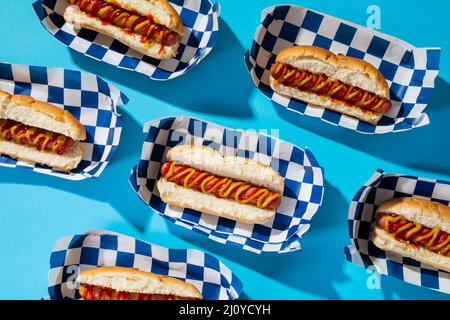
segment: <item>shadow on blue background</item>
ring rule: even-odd
[[[208,57],[210,65],[218,66],[212,72],[210,67],[203,62],[182,77],[164,82],[153,81],[141,74],[133,73],[130,77],[130,71],[119,69],[105,63],[101,63],[72,50],[70,52],[74,61],[80,68],[95,74],[106,79],[111,79],[122,85],[130,87],[143,93],[171,103],[183,109],[240,118],[252,117],[252,113],[247,101],[253,87],[248,81],[243,84],[232,79],[247,76],[242,60],[244,49],[232,31],[223,20],[220,20],[221,33],[214,48],[216,52]],[[136,164],[140,157],[144,136],[141,125],[134,120],[124,109],[120,108],[119,112],[123,115],[124,125],[119,146],[110,163],[98,179],[89,179],[82,181],[74,182],[19,169],[15,170],[4,170],[0,183],[11,184],[19,184],[28,183],[34,185],[42,185],[110,204],[124,219],[128,221],[142,233],[148,225],[151,213],[136,195],[129,185],[128,180],[132,166]],[[205,92],[201,86],[206,78],[217,84],[210,90]],[[231,87],[231,92],[236,92],[236,95],[224,95],[226,87]],[[224,56],[230,62],[223,65]],[[130,165],[121,165],[122,161]],[[32,174],[34,179],[29,179]]]
[[[167,222],[169,230],[172,234],[186,241],[217,255],[222,256],[254,270],[286,285],[330,299],[339,299],[339,295],[331,284],[345,280],[342,270],[343,256],[342,247],[348,243],[347,235],[342,233],[342,224],[346,224],[347,203],[338,189],[327,183],[323,206],[313,219],[313,223],[308,235],[302,244],[306,250],[285,254],[265,254],[259,255],[236,248],[222,245],[191,231]],[[118,168],[131,168],[131,163],[136,163],[140,156],[141,146],[144,136],[141,128],[124,110],[119,110],[124,118],[124,126],[119,146],[110,163],[99,178],[75,182],[35,173],[25,169],[4,169],[0,183],[41,185],[110,204],[122,217],[142,233],[146,230],[154,213],[141,201],[128,184],[129,169],[122,170]],[[328,232],[333,232],[333,246],[329,242]],[[130,162],[129,166],[120,165],[122,161]],[[116,226],[110,226],[111,230],[121,229]],[[243,299],[248,298],[244,292]],[[31,180],[29,174],[34,175]]]
[[[342,224],[346,224],[347,203],[338,189],[326,183],[324,200],[323,205],[313,218],[311,227],[302,243],[303,251],[297,251],[285,254],[265,253],[259,255],[208,240],[203,236],[196,234],[189,230],[167,221],[170,232],[188,242],[206,249],[216,255],[222,256],[293,288],[297,289],[329,299],[339,299],[339,295],[332,284],[345,281],[345,276],[342,271],[343,257],[343,246],[348,243],[348,235],[341,232]],[[326,235],[333,232],[333,243],[330,244],[330,237]],[[243,299],[248,298],[245,293],[245,283]]]
[[[215,255],[222,256],[234,262],[245,266],[287,286],[328,299],[340,299],[339,293],[335,290],[336,284],[345,282],[348,278],[343,272],[343,266],[346,262],[343,256],[343,247],[349,244],[348,232],[341,232],[347,228],[347,219],[348,203],[337,188],[326,182],[323,204],[312,220],[311,228],[302,241],[303,250],[286,254],[256,254],[214,242],[194,232],[167,222],[168,230],[174,235]],[[24,169],[4,169],[0,183],[42,185],[110,204],[124,219],[132,224],[139,232],[144,233],[154,213],[141,201],[128,184],[129,170],[139,159],[144,136],[141,127],[127,113],[119,109],[125,120],[120,144],[110,163],[99,178],[75,182],[30,172]],[[424,288],[417,287],[389,277],[382,277],[382,289],[387,299],[394,298],[413,299],[419,297],[426,299],[440,299],[443,295]],[[107,229],[117,231],[123,227],[113,225]],[[252,298],[245,294],[245,285],[242,299]],[[35,175],[31,180],[29,174]]]
[[[302,241],[303,250],[285,254],[256,254],[214,242],[194,232],[167,222],[168,230],[174,235],[215,255],[222,256],[286,285],[328,299],[340,299],[339,293],[335,289],[335,285],[347,281],[347,276],[343,274],[343,264],[347,263],[343,256],[343,247],[349,244],[348,233],[340,232],[347,227],[347,216],[348,204],[338,189],[326,181],[323,205],[313,218],[311,227]],[[139,158],[143,136],[141,127],[126,113],[121,111],[124,118],[124,126],[120,144],[111,162],[99,178],[73,182],[20,169],[3,169],[1,183],[42,185],[110,204],[126,220],[142,233],[149,226],[151,217],[155,214],[141,201],[128,184],[129,170],[116,170],[116,168],[127,167],[118,163],[125,161],[135,164]],[[442,298],[442,294],[405,283],[397,279],[382,276],[382,290],[386,299],[394,298],[413,299],[437,299]],[[107,228],[114,231],[123,227],[115,225]],[[245,294],[245,286],[241,299],[252,298]],[[35,175],[31,180],[29,174]]]
[[[448,159],[450,159],[450,145],[447,140],[450,135],[450,127],[448,123],[450,116],[450,84],[438,76],[436,81],[434,94],[425,111],[429,116],[431,121],[430,125],[404,132],[376,135],[364,135],[345,128],[334,126],[317,119],[294,113],[275,103],[271,103],[281,118],[297,126],[348,146],[356,150],[363,151],[380,159],[411,168],[439,173],[450,174],[450,167]]]
[[[5,169],[2,173],[2,177],[0,184],[30,184],[39,186],[44,185],[59,190],[75,194],[102,202],[108,203],[128,221],[135,227],[142,232],[149,225],[149,221],[151,214],[139,199],[129,185],[128,180],[132,165],[124,166],[119,164],[124,161],[136,164],[140,156],[144,136],[141,126],[136,123],[128,114],[119,109],[119,113],[122,113],[124,126],[121,136],[121,142],[110,162],[99,178],[88,179],[81,181],[72,181],[32,172],[26,169]],[[116,169],[117,168],[128,168],[129,169]]]
[[[231,117],[249,118],[253,115],[248,103],[248,98],[254,86],[248,81],[238,81],[237,79],[246,79],[248,75],[243,64],[243,58],[245,50],[225,21],[219,18],[220,34],[211,54],[202,62],[183,76],[164,82],[153,81],[138,72],[130,75],[130,71],[117,68],[108,64],[99,62],[70,49],[73,60],[80,68],[95,74],[103,78],[110,79],[120,84],[137,90],[144,94],[172,104],[185,110]],[[212,82],[215,86],[208,86],[205,91],[204,81]],[[227,61],[226,65],[223,61]]]
[[[347,282],[348,276],[342,272],[346,263],[342,249],[349,243],[347,228],[348,202],[336,187],[327,182],[323,204],[312,221],[311,228],[302,241],[304,251],[285,254],[256,254],[214,242],[201,235],[167,222],[170,233],[192,244],[244,266],[287,286],[328,299],[339,299],[338,284]],[[220,33],[213,52],[201,63],[182,77],[161,83],[149,79],[143,75],[120,69],[94,60],[69,49],[73,62],[80,68],[152,97],[169,103],[183,110],[239,118],[253,118],[252,110],[247,104],[254,87],[242,62],[245,50],[226,22],[220,19]],[[449,173],[450,144],[446,141],[450,134],[449,118],[450,85],[438,77],[434,96],[427,109],[432,122],[429,126],[402,133],[383,135],[362,135],[343,128],[333,126],[316,119],[295,114],[278,105],[273,105],[283,120],[332,140],[388,161],[409,167],[436,172]],[[41,185],[109,204],[126,220],[142,233],[148,228],[154,213],[141,201],[128,184],[129,170],[139,159],[144,136],[140,125],[124,110],[120,110],[124,118],[124,126],[120,144],[110,163],[100,178],[76,182],[68,181],[23,170],[3,169],[0,184],[24,184]],[[381,280],[383,293],[386,299],[394,298],[413,299],[441,299],[443,294],[405,283],[397,279],[383,276]],[[202,84],[205,80],[215,84],[205,91]],[[112,225],[107,228],[119,232],[123,225]],[[251,285],[244,281],[243,299],[250,297],[245,294],[245,285]],[[133,103],[132,99],[127,109],[132,110]],[[398,146],[409,146],[408,152]],[[239,82],[235,79],[248,79]]]
[[[348,203],[337,188],[326,182],[323,204],[312,220],[312,225],[302,241],[303,250],[284,254],[267,253],[259,255],[208,240],[203,236],[169,222],[166,223],[171,233],[189,243],[204,248],[213,254],[220,256],[242,265],[290,287],[328,299],[340,299],[340,295],[336,290],[337,284],[347,282],[348,276],[343,273],[344,264],[349,263],[345,260],[343,248],[350,243],[348,232],[342,233],[343,229],[347,230],[347,221]],[[409,284],[394,278],[382,276],[381,281],[381,286],[385,299],[394,299],[398,298],[407,299],[442,299],[442,293]],[[246,284],[245,282],[241,299],[252,299],[246,293]]]

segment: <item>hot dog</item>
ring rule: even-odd
[[[6,92],[0,91],[0,153],[17,159],[39,163],[64,171],[69,171],[77,167],[82,158],[84,147],[80,141],[86,140],[86,132],[82,124],[70,113],[48,103],[38,101],[31,97],[22,95],[11,95]]]
[[[160,169],[160,178],[157,184],[158,190],[163,201],[169,204],[180,206],[250,224],[267,222],[272,218],[281,202],[284,182],[278,172],[253,160],[237,157],[224,157],[216,151],[208,147],[183,145],[172,148],[166,155],[167,161],[163,163]]]
[[[32,147],[40,151],[51,152],[60,155],[67,153],[67,151],[71,149],[74,143],[73,139],[60,134],[54,133],[50,131],[28,126],[12,120],[6,119],[0,119],[0,136],[2,140],[16,143],[22,145]]]
[[[424,200],[416,198],[399,198],[382,203],[377,210],[376,218],[373,228],[371,238],[372,242],[378,247],[384,250],[391,251],[399,254],[431,265],[437,268],[450,272],[450,208],[439,203]]]
[[[391,109],[391,102],[389,98],[389,88],[386,81],[381,73],[369,63],[362,60],[341,55],[335,55],[329,51],[318,47],[310,46],[295,46],[282,50],[277,56],[276,61],[270,68],[270,85],[275,92],[352,116],[372,124],[378,123],[382,116]]]
[[[178,14],[172,6],[165,0],[67,0],[70,5],[65,11],[64,16],[65,20],[69,23],[97,31],[110,36],[122,42],[132,48],[144,54],[157,59],[167,59],[176,55],[181,40],[184,34],[184,29],[183,24]]]
[[[79,294],[83,300],[199,300],[203,298],[198,289],[193,285],[177,279],[131,268],[119,267],[99,267],[86,270],[79,274],[77,281],[80,283]]]

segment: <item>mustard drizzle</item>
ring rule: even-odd
[[[44,131],[40,132],[37,136],[32,139],[31,137],[33,133],[35,133],[37,129],[33,127],[29,127],[25,125],[18,123],[15,124],[8,129],[4,130],[3,131],[3,127],[7,124],[8,120],[4,119],[0,119],[0,132],[2,132],[1,137],[4,141],[9,133],[11,133],[12,139],[15,143],[22,144],[21,140],[26,139],[28,146],[36,146],[41,139],[44,138],[44,140],[41,145],[40,150],[46,150],[49,142],[53,135],[54,134],[48,131]],[[59,134],[54,144],[51,149],[55,153],[61,145],[62,146],[66,141],[66,137]],[[25,126],[24,130],[20,133],[15,132],[21,127],[19,126]]]
[[[292,84],[292,86],[301,87],[305,85],[309,82],[315,79],[315,77],[319,77],[319,80],[311,90],[314,92],[318,92],[326,85],[332,81],[334,82],[332,87],[327,94],[329,96],[333,96],[346,86],[338,80],[333,80],[329,78],[325,80],[319,75],[310,74],[306,76],[303,75],[298,82]],[[276,75],[280,72],[281,68],[283,68],[282,72],[278,79],[274,79],[278,83],[283,82],[287,80],[294,75],[299,70],[293,69],[288,72],[288,68],[284,68],[283,64],[279,63],[275,70]],[[376,95],[372,94],[372,97],[368,99],[369,95],[367,91],[360,89],[364,92],[360,102],[363,106],[367,106],[371,104],[374,100],[378,98]],[[343,99],[347,101],[352,99],[361,92],[358,90],[352,92],[355,87],[351,85],[346,85],[349,87],[347,92]],[[385,100],[381,99],[371,110],[378,110],[383,104]],[[299,71],[303,74],[305,71]]]
[[[214,193],[221,198],[229,198],[231,194],[235,191],[234,200],[241,204],[247,204],[256,201],[255,205],[259,208],[264,208],[281,196],[277,193],[272,193],[266,188],[258,188],[259,190],[249,197],[244,199],[242,197],[248,189],[253,188],[250,184],[239,181],[234,181],[229,178],[222,178],[202,171],[193,181],[189,182],[197,171],[195,168],[185,168],[174,175],[175,163],[171,162],[168,171],[164,176],[168,181],[175,182],[180,179],[183,179],[182,186],[188,188],[192,188],[202,179],[200,186],[200,190],[204,193]],[[211,186],[207,184],[214,179],[218,179],[218,181]]]
[[[439,227],[436,227],[426,234],[421,236],[417,236],[411,240],[414,243],[421,242],[430,238],[424,247],[432,251],[438,251],[439,254],[445,255],[450,249],[450,236],[442,243],[438,245],[434,246],[433,245],[439,235],[440,231],[441,231]],[[404,231],[410,229],[413,225],[414,227],[405,234],[405,239],[409,241],[412,236],[421,230],[423,226],[418,223],[409,222],[394,232],[389,234],[395,238],[399,234]],[[388,233],[390,223],[395,223],[401,221],[409,221],[404,217],[399,215],[395,217],[387,215],[384,222],[385,229]]]

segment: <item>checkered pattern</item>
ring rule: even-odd
[[[257,28],[251,50],[245,53],[245,62],[254,83],[262,93],[275,102],[295,112],[309,116],[319,118],[326,122],[367,134],[378,134],[403,131],[430,124],[427,114],[423,112],[434,90],[434,81],[439,71],[440,49],[415,48],[411,45],[393,37],[305,8],[297,6],[282,5],[271,7],[263,11],[261,25]],[[388,82],[393,106],[390,112],[385,115],[376,126],[368,124],[343,114],[316,106],[308,105],[298,100],[285,97],[275,93],[269,86],[270,67],[275,61],[276,55],[283,49],[294,45],[313,45],[328,49],[335,53],[339,53],[366,60],[380,70]]]
[[[219,3],[212,4],[209,0],[168,0],[180,15],[184,25],[185,36],[180,45],[178,53],[174,58],[162,61],[146,56],[131,49],[127,46],[112,38],[87,29],[76,30],[71,24],[65,23],[63,16],[65,9],[68,5],[66,0],[38,0],[33,5],[35,11],[43,26],[58,40],[70,48],[90,57],[124,69],[131,70],[144,74],[154,80],[164,81],[175,78],[184,74],[194,67],[210,52],[216,41],[219,27],[218,20],[220,9]]]
[[[360,190],[355,195],[349,209],[348,221],[351,245],[345,248],[346,259],[365,268],[374,267],[381,274],[392,276],[409,283],[448,293],[450,293],[450,273],[438,270],[415,260],[384,251],[376,247],[369,239],[372,225],[375,219],[376,208],[381,203],[390,199],[402,197],[416,197],[441,203],[448,206],[450,202],[450,182],[396,174],[384,174],[382,170],[378,170]]]
[[[131,171],[130,184],[144,202],[151,208],[170,221],[205,235],[216,242],[231,244],[256,253],[267,252],[286,252],[300,249],[300,238],[309,228],[311,219],[321,204],[324,190],[322,170],[309,149],[302,150],[291,144],[267,135],[257,133],[251,130],[243,131],[230,129],[208,122],[187,117],[171,117],[150,122],[145,127],[144,132],[149,133],[144,143],[140,163]],[[209,146],[228,156],[235,155],[253,159],[270,166],[280,173],[285,180],[282,202],[274,218],[264,225],[248,225],[228,219],[168,205],[160,199],[156,185],[159,175],[159,168],[165,160],[165,155],[168,150],[178,144],[192,144]]]
[[[223,263],[214,257],[198,250],[190,249],[170,249],[136,239],[128,236],[106,231],[94,231],[83,234],[64,237],[57,242],[52,252],[50,260],[50,267],[48,275],[48,291],[51,300],[72,299],[79,299],[76,280],[78,274],[87,269],[102,266],[116,266],[136,268],[145,271],[177,278],[192,284],[197,287],[206,300],[230,300],[238,298],[242,290],[242,283]]]
[[[6,91],[12,94],[20,94],[29,95],[38,100],[46,101],[58,107],[68,110],[84,125],[87,133],[87,138],[84,142],[85,150],[82,160],[78,167],[69,173],[60,172],[41,165],[21,161],[17,161],[6,156],[0,156],[0,166],[27,168],[37,172],[72,180],[80,180],[93,177],[98,177],[102,172],[110,160],[119,143],[122,126],[122,120],[116,109],[117,105],[128,103],[128,98],[116,88],[94,75],[82,72],[59,68],[49,68],[45,67],[0,63],[0,90]]]

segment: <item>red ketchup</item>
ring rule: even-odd
[[[440,229],[435,239],[433,241],[434,229],[422,225],[418,228],[419,225],[403,218],[397,221],[390,221],[388,217],[395,218],[399,217],[399,215],[393,214],[384,214],[382,213],[377,215],[376,222],[377,225],[388,233],[394,236],[399,241],[408,243],[411,245],[423,247],[436,253],[441,253],[446,256],[450,256],[450,250],[443,252],[440,251],[448,246],[445,245],[441,248],[435,248],[447,241],[449,234],[441,230]],[[404,230],[397,232],[402,228],[408,226],[406,225],[411,225]]]
[[[83,284],[80,289],[80,293],[81,297],[85,300],[196,300],[195,298],[185,297],[179,297],[174,295],[164,294],[158,294],[136,293],[122,291],[118,291],[111,288],[107,288],[98,286]]]
[[[54,152],[60,155],[62,155],[71,150],[74,143],[73,139],[70,138],[63,135],[25,125],[12,120],[0,119],[0,139],[2,140],[11,141],[23,145],[33,147],[40,151],[50,152]]]
[[[177,185],[184,186],[185,180],[190,172],[191,167],[178,165],[171,162],[164,162],[160,168],[160,172],[163,177],[169,180],[181,173],[186,172],[182,174],[174,181]],[[215,189],[214,195],[219,198],[224,198],[225,191],[229,190],[232,184],[238,181],[233,181],[227,188],[226,190],[222,190],[229,179],[221,177],[215,177],[205,183],[205,190],[208,191]],[[189,185],[195,182],[192,188],[199,192],[203,192],[202,188],[202,184],[211,174],[196,170],[187,183]],[[253,186],[250,187],[240,193],[239,198],[238,196],[239,201],[244,201],[253,197],[256,193],[264,188]],[[281,197],[278,195],[264,207],[265,209],[274,210],[280,205]],[[235,200],[236,193],[242,189],[244,184],[234,187],[226,197]],[[257,206],[258,199],[263,196],[261,195],[254,198],[247,203]],[[263,204],[267,198],[277,194],[277,193],[269,191],[269,193],[263,198],[261,203]],[[171,173],[169,172],[171,167],[173,168]],[[203,174],[201,178],[198,177]]]

